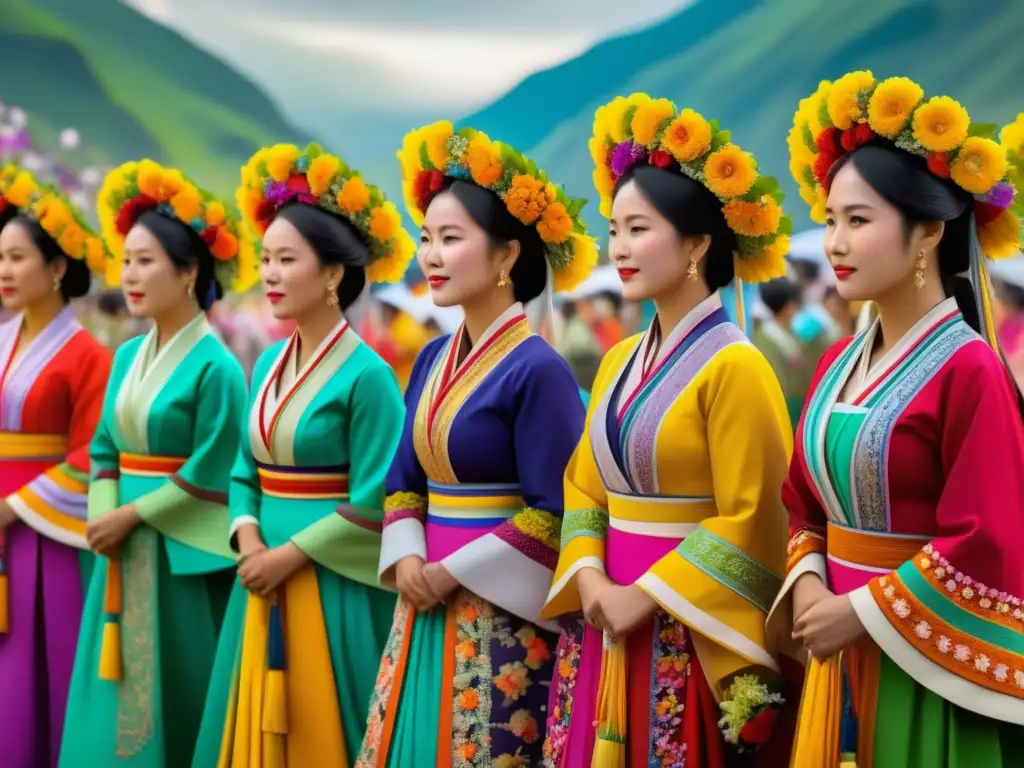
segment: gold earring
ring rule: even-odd
[[[509,276],[505,270],[502,270],[499,274],[497,285],[502,288],[507,287],[512,285],[512,282]]]
[[[331,307],[337,306],[339,302],[336,289],[333,285],[328,284],[327,289],[328,294],[327,297],[327,305]]]
[[[916,262],[915,281],[915,285],[918,290],[924,289],[926,283],[924,273],[927,265],[925,249],[920,249]]]
[[[61,277],[55,277],[53,283],[53,292],[60,292],[62,280]]]
[[[195,296],[195,288],[193,284],[189,284],[187,287],[187,294],[189,298],[194,298]]]
[[[692,281],[697,280],[698,276],[697,261],[691,257],[686,273],[687,279]]]

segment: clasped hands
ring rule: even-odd
[[[419,612],[425,612],[444,602],[451,593],[458,587],[459,583],[440,562],[426,563],[423,558],[416,555],[408,555],[397,562],[395,571],[396,585],[401,596],[405,599]]]
[[[290,541],[278,547],[268,548],[262,539],[257,524],[248,524],[240,528],[236,533],[239,551],[237,566],[239,578],[243,588],[255,595],[265,598],[270,597],[278,587],[309,562],[310,558],[295,544]]]
[[[143,522],[133,503],[118,507],[87,522],[86,537],[88,546],[94,553],[116,559],[119,555],[121,546],[131,533]]]
[[[797,579],[793,587],[792,598],[794,622],[792,637],[817,659],[824,659],[850,646],[866,632],[855,611],[849,595],[834,595],[815,573],[805,573]]]
[[[609,633],[613,640],[623,640],[656,613],[658,603],[636,584],[618,585],[602,572],[594,568],[582,568],[576,577],[584,615],[587,622],[599,630]]]

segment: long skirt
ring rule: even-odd
[[[523,768],[540,765],[556,635],[508,613],[468,591],[460,588],[443,605],[420,615],[400,598],[376,683],[365,739],[356,766],[360,768],[393,768],[449,766],[456,768]]]
[[[97,557],[83,611],[82,628],[73,671],[59,764],[61,768],[175,768],[190,765],[212,667],[223,603],[218,594],[223,574],[182,576],[171,574],[162,536],[146,524],[135,530],[122,548],[123,606],[121,618],[122,679],[116,682],[99,678],[104,622],[104,601],[108,560]]]
[[[222,631],[193,764],[195,768],[281,768],[285,766],[350,766],[363,737],[375,675],[394,610],[395,595],[345,578],[311,563],[292,576],[278,592],[274,602],[250,594],[236,581]]]

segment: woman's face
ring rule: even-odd
[[[329,305],[329,297],[335,293],[344,273],[342,265],[322,266],[314,250],[294,225],[280,215],[273,221],[264,234],[260,278],[275,318],[281,320],[298,318]]]
[[[496,290],[501,272],[510,273],[518,253],[518,243],[511,244],[497,253],[492,253],[487,233],[476,222],[452,193],[444,192],[435,196],[427,209],[421,231],[421,243],[417,256],[420,267],[427,279],[433,302],[440,307],[463,305],[488,297]]]
[[[635,181],[629,181],[620,188],[613,201],[611,218],[609,224],[609,256],[618,271],[623,287],[623,297],[628,301],[643,301],[679,289],[686,279],[691,256],[698,260],[704,256],[710,237],[681,237],[673,226],[644,196]]]
[[[194,295],[197,267],[193,266],[186,269],[178,269],[158,239],[144,225],[136,224],[129,232],[125,240],[122,277],[122,289],[129,312],[135,318],[156,318],[176,309],[184,302],[197,303]],[[190,285],[194,296],[189,295]]]
[[[18,311],[41,302],[54,293],[56,281],[63,276],[66,266],[64,259],[56,259],[47,265],[41,252],[32,240],[27,229],[20,221],[10,221],[0,233],[0,302],[5,310]]]
[[[903,290],[914,282],[920,250],[930,253],[937,245],[943,229],[941,224],[915,225],[908,239],[905,233],[901,214],[864,180],[852,162],[847,162],[834,176],[826,205],[826,230],[824,240],[825,253],[835,271],[839,296],[849,301],[876,300],[896,290]]]

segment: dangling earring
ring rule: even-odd
[[[915,281],[915,285],[918,290],[924,289],[926,283],[924,273],[927,265],[926,260],[926,254],[924,249],[920,249],[916,262]]]
[[[507,287],[512,285],[512,282],[509,276],[505,270],[502,270],[499,274],[497,285],[502,288]]]
[[[59,276],[54,278],[53,285],[53,292],[60,292],[62,280]]]
[[[333,307],[338,305],[339,301],[337,294],[336,288],[332,285],[328,283],[327,290],[328,293],[326,302],[328,306]]]
[[[193,284],[189,284],[187,287],[187,294],[190,299],[195,299],[195,288]]]
[[[697,280],[698,276],[697,261],[691,257],[686,273],[687,279],[692,281]]]

